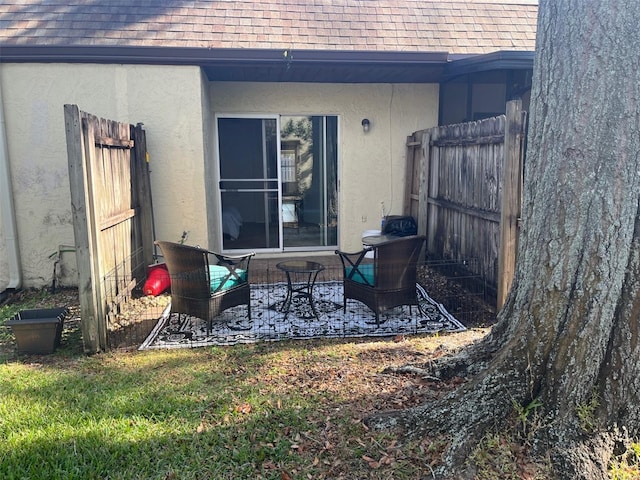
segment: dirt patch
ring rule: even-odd
[[[458,281],[445,275],[434,268],[424,266],[418,268],[418,280],[432,298],[445,306],[448,311],[468,328],[481,328],[493,325],[496,320],[496,310],[479,277],[470,276],[462,277]]]

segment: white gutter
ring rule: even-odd
[[[8,289],[19,289],[22,285],[22,274],[19,260],[20,258],[15,217],[15,214],[9,164],[9,158],[6,137],[6,130],[1,83],[0,84],[0,219],[2,222],[4,237],[6,244],[9,267],[9,278]]]

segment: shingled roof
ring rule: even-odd
[[[534,51],[538,0],[211,0],[137,0],[133,1],[113,0],[3,0],[0,5],[0,49],[4,46],[109,46],[235,49],[239,48],[260,49],[389,52],[447,52],[454,55],[481,54],[502,50]]]
[[[3,0],[0,4],[0,62],[38,62],[199,65],[211,81],[338,82],[342,83],[435,82],[461,74],[484,69],[531,68],[532,64],[537,16],[537,0],[140,0],[43,0]]]

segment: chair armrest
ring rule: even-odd
[[[335,252],[339,257],[343,266],[343,271],[347,272],[346,271],[347,267],[352,267],[357,269],[362,261],[365,257],[366,253],[374,249],[374,247],[366,247],[361,250],[356,252],[346,252],[338,250],[335,250]]]
[[[238,263],[248,258],[255,256],[255,252],[251,252],[246,254],[238,255],[225,255],[211,251],[207,251],[207,253],[214,255],[219,261],[224,262],[233,262]]]
[[[215,256],[218,265],[225,266],[231,270],[234,270],[235,268],[239,268],[248,272],[251,259],[256,253],[252,252],[247,254],[237,255],[225,255],[215,252],[211,252],[212,255]]]
[[[354,252],[347,252],[339,250],[335,250],[335,252],[334,253],[340,256],[346,256],[346,257],[359,255],[363,253],[367,254],[366,253],[374,249],[376,247],[370,246],[366,246],[361,250]]]
[[[230,288],[234,288],[248,283],[248,277],[250,261],[255,254],[254,252],[241,255],[226,255],[214,252],[210,252],[217,260],[217,265],[209,265],[210,282],[212,294],[216,294]],[[212,269],[215,269],[215,274],[212,273]]]
[[[373,275],[373,265],[370,263],[362,263],[363,260],[367,252],[375,249],[375,247],[366,247],[360,251],[351,253],[337,250],[334,252],[339,255],[343,268],[343,272],[344,280],[356,281],[370,287],[375,287],[375,281]]]

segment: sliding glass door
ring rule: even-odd
[[[338,127],[337,116],[286,116],[268,117],[218,116],[217,123],[220,181],[219,185],[221,212],[222,245],[224,250],[264,250],[269,251],[327,249],[337,245],[338,216],[337,139]]]
[[[278,158],[279,140],[277,134],[277,118],[234,118],[220,117],[217,122],[218,132],[220,180],[219,184],[223,241],[223,250],[244,249],[281,249],[279,226],[279,181]]]

